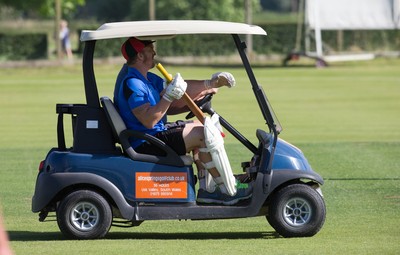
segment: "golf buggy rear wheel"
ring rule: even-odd
[[[313,188],[305,184],[292,184],[283,188],[274,194],[270,202],[268,214],[266,217],[269,223],[278,233],[284,237],[307,237],[315,235],[320,230],[324,223],[326,214],[326,210],[325,203],[321,195]]]
[[[112,212],[110,206],[105,198],[96,192],[88,190],[80,190],[71,193],[62,200],[57,210],[57,223],[62,233],[69,238],[80,239],[95,239],[104,237],[108,232],[111,226],[112,220]]]

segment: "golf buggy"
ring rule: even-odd
[[[44,160],[40,163],[34,195],[32,199],[32,211],[39,214],[39,221],[43,222],[48,217],[56,217],[61,232],[68,238],[85,239],[103,238],[112,226],[126,227],[137,226],[147,220],[196,220],[227,219],[264,216],[277,233],[284,237],[305,237],[315,235],[321,228],[325,220],[326,210],[320,187],[323,183],[321,176],[314,172],[301,151],[292,145],[278,138],[281,127],[262,88],[258,84],[246,55],[246,46],[239,35],[251,34],[265,36],[266,32],[261,27],[238,23],[215,21],[141,21],[131,22],[106,23],[94,31],[82,31],[81,39],[85,44],[83,55],[83,70],[86,104],[57,104],[57,147],[51,149]],[[220,117],[220,124],[237,139],[253,155],[247,162],[243,162],[241,166],[249,181],[253,182],[253,190],[250,198],[233,205],[196,203],[196,185],[197,177],[194,172],[192,158],[187,155],[181,156],[158,139],[150,135],[134,130],[127,129],[111,99],[104,97],[99,98],[93,66],[93,59],[96,40],[135,37],[142,39],[161,40],[185,34],[224,34],[231,36],[245,68],[258,105],[267,125],[266,130],[258,129],[254,131],[258,142],[257,146],[252,143],[222,117]],[[136,137],[158,146],[166,153],[162,156],[147,155],[138,153],[130,146],[129,137]],[[73,145],[68,149],[65,142],[64,115],[71,115],[72,125]],[[203,112],[213,116],[215,112],[211,105],[211,94],[196,103]]]

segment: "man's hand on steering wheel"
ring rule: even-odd
[[[206,96],[210,94],[214,95],[215,94],[219,91],[218,90],[217,88],[213,88],[205,90],[204,90],[197,95],[193,98],[193,101],[199,101],[201,100]]]

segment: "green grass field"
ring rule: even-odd
[[[104,240],[79,241],[65,240],[59,231],[55,221],[43,223],[38,222],[38,216],[30,211],[38,165],[50,148],[56,146],[56,103],[84,103],[83,82],[80,64],[60,67],[5,69],[0,69],[0,172],[0,198],[4,219],[11,241],[12,249],[18,254],[256,254],[398,254],[400,249],[400,108],[400,59],[379,59],[369,62],[340,64],[323,69],[297,66],[292,68],[270,67],[259,67],[254,69],[259,84],[263,86],[284,129],[280,137],[302,149],[313,167],[326,180],[323,190],[327,207],[327,217],[323,229],[314,237],[287,239],[277,236],[264,217],[233,220],[205,221],[147,221],[137,228],[123,229],[113,227]],[[170,73],[180,72],[186,78],[207,78],[214,72],[224,70],[232,72],[238,81],[234,89],[221,89],[213,101],[213,108],[232,124],[250,140],[255,142],[255,129],[266,128],[244,71],[235,67],[217,68],[166,67]],[[113,85],[119,66],[108,65],[95,65],[100,94],[112,97]],[[240,162],[249,160],[250,153],[229,135],[226,139],[226,147],[232,164],[239,173]],[[66,141],[71,145],[71,137]]]

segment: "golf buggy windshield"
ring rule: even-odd
[[[246,44],[240,40],[239,35],[233,34],[233,38],[235,42],[237,49],[241,58],[246,71],[251,83],[252,87],[254,93],[261,111],[266,122],[271,132],[277,135],[283,130],[273,110],[271,105],[266,96],[263,89],[257,82],[254,74],[248,59],[245,52]]]
[[[273,125],[274,125],[276,130],[278,134],[281,133],[282,129],[282,127],[277,117],[276,116],[274,111],[271,105],[270,104],[269,100],[266,97],[267,104],[270,112],[274,121]]]

